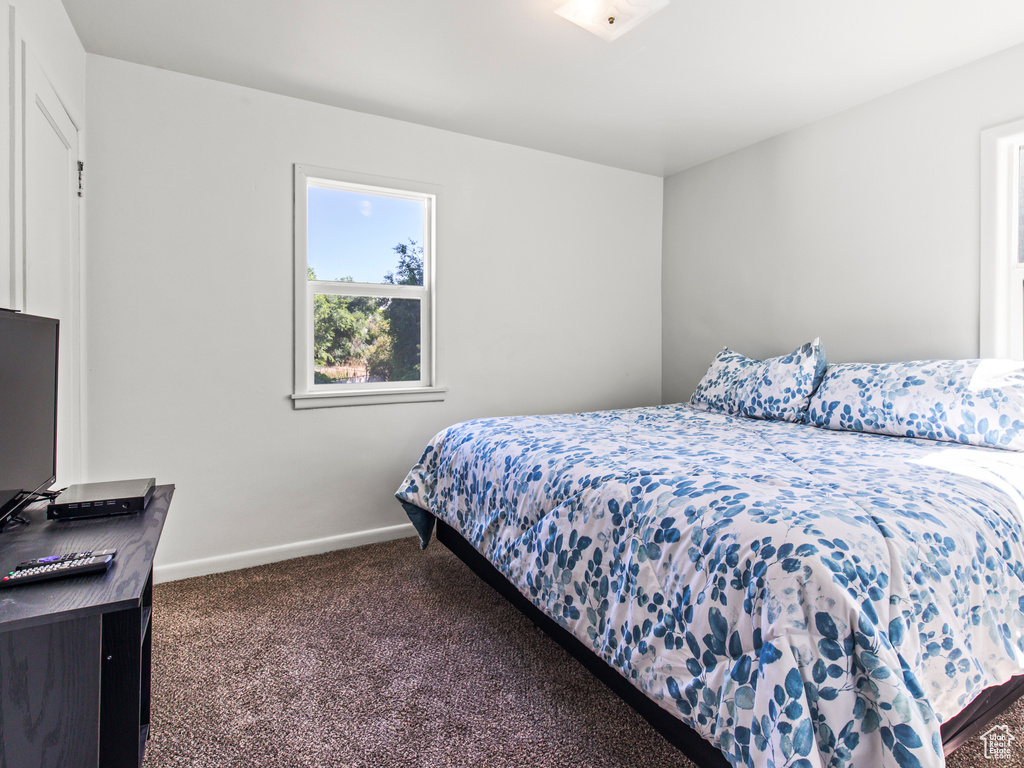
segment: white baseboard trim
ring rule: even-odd
[[[279,561],[390,540],[415,536],[416,531],[410,522],[393,526],[258,549],[177,563],[154,566],[154,583],[168,582],[198,576],[235,570]]]

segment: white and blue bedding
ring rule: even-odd
[[[737,766],[942,766],[940,726],[983,690],[1024,672],[1024,498],[1024,453],[928,440],[822,429],[806,424],[756,420],[675,405],[595,413],[474,420],[451,427],[436,435],[397,493],[398,499],[426,510],[454,527],[533,603],[558,621],[647,695],[720,748]]]

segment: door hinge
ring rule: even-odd
[[[84,165],[83,161],[77,161],[78,171],[78,196],[81,197],[83,196],[83,179]]]

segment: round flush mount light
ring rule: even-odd
[[[555,13],[600,37],[608,41],[613,41],[648,18],[652,14],[668,5],[669,0],[571,0],[555,8]]]

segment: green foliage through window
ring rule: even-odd
[[[315,294],[313,306],[314,318],[314,383],[415,381],[420,379],[420,299],[411,299]],[[394,246],[398,259],[398,265],[384,276],[384,283],[395,285],[423,285],[423,248],[414,241]],[[308,268],[308,279],[317,280],[313,268]],[[353,282],[349,276],[336,282]]]

